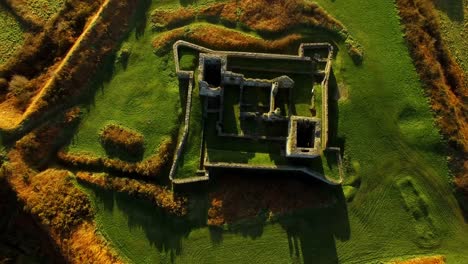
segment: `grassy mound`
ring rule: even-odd
[[[410,177],[405,177],[397,182],[398,189],[399,189],[404,202],[405,207],[411,214],[414,219],[415,223],[414,223],[416,231],[418,235],[418,243],[423,247],[432,248],[436,246],[440,243],[438,232],[435,228],[432,220],[431,213],[428,206],[428,198],[423,194],[421,192]]]

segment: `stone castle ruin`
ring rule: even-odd
[[[184,41],[177,41],[173,47],[176,64],[176,69],[179,79],[190,79],[186,110],[184,133],[180,141],[171,171],[170,176],[173,181],[179,158],[187,140],[193,86],[198,84],[199,96],[204,98],[204,115],[211,113],[217,114],[216,131],[217,136],[227,138],[242,138],[248,140],[260,140],[278,142],[285,146],[281,153],[285,158],[296,159],[313,159],[319,157],[327,147],[328,135],[328,80],[330,75],[333,52],[333,47],[328,43],[304,43],[300,45],[298,55],[271,54],[261,53],[222,51],[215,51]],[[316,116],[315,95],[314,87],[310,91],[310,108],[311,116],[294,115],[294,101],[295,83],[288,73],[313,75],[321,80],[321,103],[320,115]],[[269,79],[248,77],[236,70],[237,65],[230,65],[231,60],[248,60],[260,61],[277,60],[281,66],[282,62],[303,65],[305,67],[283,67],[279,76]],[[317,172],[292,165],[288,166],[283,165],[270,168],[267,166],[231,163],[227,162],[218,163],[209,161],[205,151],[200,151],[204,157],[200,157],[199,180],[208,180],[208,170],[214,168],[272,169],[290,171],[301,171],[323,180],[323,177],[317,177]],[[238,111],[235,118],[247,128],[235,132],[229,131],[224,127],[225,109],[224,104],[233,93],[238,97]],[[180,69],[179,62],[179,51],[181,47],[193,49],[199,52],[199,62],[197,71],[185,71]],[[262,66],[261,72],[280,72],[260,64],[243,66],[254,71]],[[337,184],[326,180],[328,183]],[[197,80],[197,84],[192,83]]]

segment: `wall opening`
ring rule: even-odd
[[[219,87],[221,83],[221,60],[205,60],[204,67],[204,80],[208,83],[210,87]]]
[[[299,148],[314,148],[315,134],[315,122],[307,121],[305,120],[301,120],[297,122],[297,128],[296,132],[297,146]]]

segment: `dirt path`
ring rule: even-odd
[[[108,5],[111,0],[105,0],[98,10],[91,18],[81,34],[70,49],[67,54],[61,62],[57,67],[53,73],[51,78],[46,82],[40,91],[33,99],[30,105],[24,113],[21,119],[16,121],[18,122],[14,125],[16,126],[36,111],[35,107],[40,99],[47,93],[52,86],[56,80],[56,76],[58,76],[75,52],[80,46],[80,45],[83,40],[89,33],[93,28],[100,16],[105,7]]]

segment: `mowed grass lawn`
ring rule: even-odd
[[[3,5],[0,5],[0,59],[0,66],[8,60],[22,44],[24,40],[24,28],[19,22],[10,12],[5,9]]]
[[[336,190],[337,203],[332,207],[302,211],[284,218],[278,223],[253,225],[234,232],[213,233],[206,227],[190,230],[190,224],[163,217],[155,213],[151,207],[138,206],[139,199],[128,198],[132,206],[119,206],[98,197],[92,197],[97,209],[97,217],[100,229],[115,247],[133,263],[175,262],[180,263],[377,263],[399,257],[407,258],[418,255],[441,254],[446,256],[448,263],[465,263],[468,244],[467,227],[463,220],[449,185],[449,176],[442,142],[435,127],[428,103],[409,56],[403,37],[394,2],[389,0],[377,1],[363,1],[357,0],[339,1],[319,0],[320,4],[331,14],[343,22],[365,49],[364,65],[356,67],[346,53],[344,45],[339,45],[340,52],[334,63],[334,71],[341,90],[346,96],[339,101],[339,136],[345,140],[345,154],[351,162],[354,172],[348,173],[348,177],[361,178],[354,185],[358,191],[351,203],[343,203],[342,190]],[[412,214],[415,210],[408,201],[408,197],[418,199],[418,206],[426,211],[423,222],[414,218]],[[409,189],[402,189],[402,179],[411,183],[418,194],[408,195]],[[197,212],[192,210],[189,219]],[[169,230],[162,235],[162,230]]]

